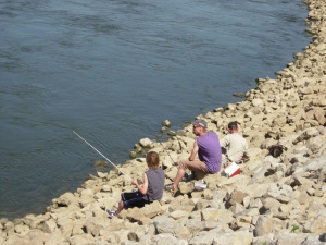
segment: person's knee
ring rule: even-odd
[[[179,161],[178,165],[178,169],[180,170],[184,170],[185,171],[187,167],[187,163],[184,161]]]

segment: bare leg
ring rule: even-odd
[[[123,200],[121,200],[118,206],[118,210],[117,208],[116,213],[120,213],[123,209],[124,208],[124,204]]]
[[[208,172],[206,169],[205,163],[198,160],[191,161],[185,160],[180,160],[178,164],[179,166],[177,174],[175,180],[173,184],[173,189],[175,189],[177,188],[179,183],[184,176],[186,169],[188,169],[195,175],[194,171],[195,172],[199,172],[208,173]]]
[[[179,168],[174,182],[173,185],[173,189],[176,189],[179,183],[184,176],[185,172],[185,169],[181,168]]]

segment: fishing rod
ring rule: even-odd
[[[112,164],[117,170],[123,174],[125,174],[122,170],[117,167],[110,159],[106,157],[96,148],[86,141],[86,139],[82,137],[74,131],[72,132],[76,135],[81,139],[84,140],[86,144],[90,146],[90,147],[98,152],[100,156],[101,156],[106,160]]]

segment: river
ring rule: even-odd
[[[233,94],[244,93],[255,86],[255,77],[275,77],[275,72],[284,69],[287,63],[293,60],[293,52],[300,52],[312,40],[306,33],[304,20],[308,13],[307,6],[298,0],[218,0],[141,1],[131,0],[100,0],[96,1],[76,0],[59,1],[23,0],[2,0],[0,4],[0,147],[0,217],[15,218],[31,213],[42,213],[53,199],[68,191],[72,192],[97,170],[93,163],[102,158],[72,132],[76,131],[115,163],[124,163],[128,158],[128,153],[141,138],[157,139],[163,121],[167,119],[173,123],[172,129],[177,131],[200,114],[239,100]]]

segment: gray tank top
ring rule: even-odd
[[[161,168],[156,168],[158,169],[151,169],[147,171],[146,172],[148,179],[148,183],[149,181],[147,196],[149,201],[159,200],[162,198],[163,194],[165,177],[164,172]]]

